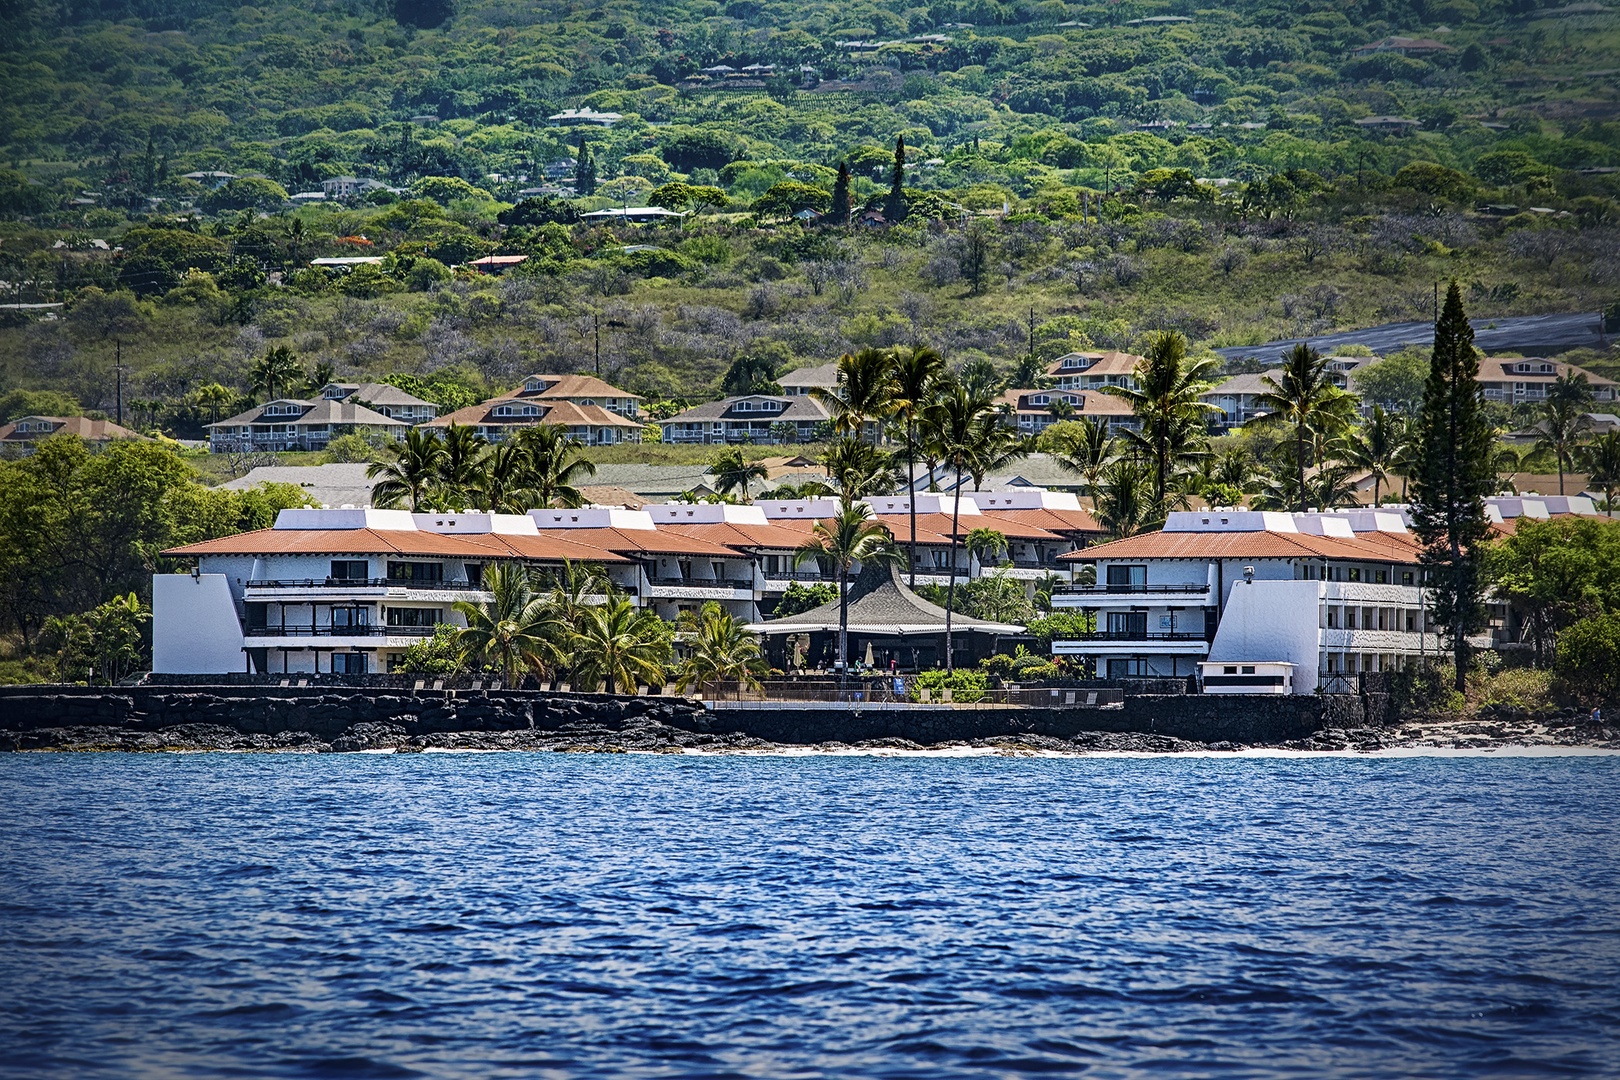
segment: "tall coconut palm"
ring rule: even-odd
[[[853,354],[844,354],[837,362],[837,383],[831,390],[817,387],[812,390],[812,396],[829,409],[834,432],[861,437],[870,421],[880,421],[892,412],[898,397],[894,359],[888,351],[871,348],[865,348]]]
[[[616,597],[612,584],[599,565],[564,560],[560,569],[549,575],[551,587],[547,595],[547,603],[553,618],[550,628],[550,635],[556,654],[554,670],[572,672],[576,657],[574,628],[580,625],[586,612],[601,602],[602,596]]]
[[[720,453],[710,467],[709,471],[715,478],[715,490],[722,495],[737,493],[744,502],[748,501],[750,485],[757,481],[763,482],[769,478],[768,468],[757,461],[747,461],[739,448],[730,448]]]
[[[483,460],[488,447],[487,441],[470,426],[451,424],[443,436],[444,451],[439,460],[436,493],[437,509],[451,510],[471,508],[477,501],[483,473]]]
[[[1386,412],[1381,405],[1375,404],[1370,418],[1352,442],[1349,460],[1355,465],[1368,471],[1374,480],[1373,507],[1381,503],[1381,487],[1391,474],[1399,469],[1407,450],[1408,438],[1406,420],[1398,414]]]
[[[403,504],[414,513],[424,510],[433,502],[445,450],[443,441],[435,432],[418,427],[407,430],[405,440],[390,445],[384,452],[386,456],[367,467],[367,480],[373,481],[372,500],[377,507],[397,507]]]
[[[848,651],[848,586],[853,566],[874,561],[894,561],[900,556],[890,535],[881,523],[873,519],[872,512],[866,504],[852,501],[847,497],[842,500],[839,511],[832,520],[815,522],[809,539],[796,551],[796,565],[812,560],[831,562],[837,583],[840,608],[840,624],[836,657],[843,671],[847,671]]]
[[[304,370],[291,350],[285,346],[275,346],[249,368],[249,376],[252,389],[265,392],[269,401],[301,385],[305,377]]]
[[[1277,375],[1263,375],[1262,382],[1268,389],[1257,397],[1258,402],[1267,412],[1255,422],[1293,428],[1298,512],[1305,512],[1310,504],[1304,472],[1312,462],[1315,435],[1331,436],[1347,429],[1355,415],[1355,397],[1334,385],[1327,371],[1328,359],[1303,342],[1286,353]]]
[[[687,651],[677,671],[677,689],[684,693],[688,688],[737,681],[739,700],[744,689],[762,690],[761,677],[769,671],[757,637],[717,603],[709,600],[696,612],[683,612],[677,625]]]
[[[1552,453],[1555,459],[1559,480],[1559,495],[1565,494],[1565,468],[1573,470],[1573,460],[1582,437],[1591,429],[1591,421],[1584,402],[1570,396],[1554,398],[1550,396],[1539,408],[1540,418],[1534,426],[1536,448]]]
[[[534,494],[527,486],[530,479],[529,457],[522,445],[515,439],[492,447],[482,456],[480,472],[475,489],[475,497],[479,507],[494,512],[521,514],[537,503]]]
[[[1123,458],[1113,462],[1104,469],[1093,492],[1095,514],[1099,522],[1113,537],[1122,538],[1134,535],[1153,517],[1151,471],[1135,458]]]
[[[497,667],[508,686],[515,686],[525,670],[542,671],[555,654],[548,625],[551,620],[545,599],[537,594],[530,572],[519,566],[506,562],[486,569],[481,586],[490,594],[490,600],[478,603],[460,599],[452,605],[468,624],[457,635],[464,656],[478,664]]]
[[[222,409],[231,405],[237,396],[228,388],[218,383],[210,383],[202,386],[194,393],[197,406],[207,410],[210,422],[217,422]]]
[[[583,446],[560,426],[539,424],[524,429],[516,436],[527,457],[528,479],[526,486],[532,493],[537,507],[580,507],[586,500],[577,485],[596,474],[596,466],[584,456]]]
[[[979,527],[969,531],[965,540],[965,547],[970,559],[977,557],[982,567],[994,562],[999,565],[1001,559],[1007,555],[1009,548],[1007,537],[995,528]]]
[[[588,684],[602,684],[608,694],[620,693],[622,689],[632,692],[639,681],[662,684],[672,650],[670,627],[652,611],[637,608],[629,598],[610,596],[606,604],[590,607],[583,612],[574,636],[574,674]]]
[[[835,441],[823,456],[822,464],[844,500],[853,501],[891,489],[897,481],[897,473],[890,455],[880,448],[852,436],[846,436]]]
[[[939,458],[954,474],[950,557],[946,612],[946,670],[954,670],[953,610],[956,581],[956,556],[959,537],[960,498],[964,474],[978,463],[985,452],[980,444],[986,437],[985,421],[987,417],[999,423],[994,413],[992,400],[988,393],[972,390],[957,380],[950,380],[935,396],[935,403],[926,414],[928,438]]]
[[[1198,397],[1212,387],[1210,377],[1218,370],[1219,362],[1212,358],[1193,360],[1186,356],[1186,339],[1177,332],[1154,333],[1134,374],[1135,386],[1105,386],[1100,392],[1125,399],[1142,425],[1140,430],[1127,430],[1126,437],[1147,459],[1152,471],[1154,516],[1165,512],[1171,476],[1179,460],[1199,452],[1204,440],[1206,418],[1218,409]]]
[[[908,516],[908,555],[911,588],[916,586],[916,552],[915,465],[919,456],[919,421],[928,407],[933,390],[945,371],[944,358],[935,350],[926,346],[898,347],[893,351],[895,382],[895,415],[902,425],[907,467]]]
[[[974,423],[972,449],[968,462],[968,470],[975,492],[981,491],[986,475],[1028,455],[1033,449],[1033,440],[1021,436],[1010,424],[1001,410],[991,409],[979,417]]]
[[[1082,476],[1088,494],[1093,494],[1099,476],[1116,455],[1117,441],[1111,436],[1107,422],[1089,417],[1083,417],[1078,420],[1065,423],[1062,428],[1049,429],[1044,435],[1049,455],[1062,467]]]
[[[1608,505],[1606,512],[1613,518],[1616,509],[1615,494],[1620,488],[1620,433],[1612,431],[1595,439],[1584,447],[1582,456],[1592,487],[1603,492]]]

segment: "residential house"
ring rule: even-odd
[[[350,433],[399,440],[411,425],[382,414],[354,401],[323,397],[316,401],[283,398],[271,401],[233,417],[206,425],[212,453],[259,451],[323,451],[333,439]]]
[[[1056,381],[1056,388],[1063,390],[1092,390],[1104,386],[1135,386],[1135,371],[1144,359],[1137,355],[1114,351],[1106,352],[1073,352],[1060,357],[1048,366],[1047,375]]]
[[[321,180],[321,188],[326,197],[331,200],[340,200],[359,197],[375,190],[387,189],[388,185],[374,179],[359,178],[352,176],[339,176]]]
[[[1427,56],[1451,50],[1449,46],[1432,38],[1417,38],[1401,36],[1390,36],[1356,48],[1353,52],[1358,56],[1366,56],[1382,52],[1392,52],[1405,56]]]
[[[836,388],[838,379],[838,365],[836,361],[814,366],[796,369],[781,376],[776,381],[785,395],[799,397],[807,396],[814,390],[830,391]]]
[[[1062,390],[1012,389],[1004,392],[998,400],[1008,423],[1014,425],[1021,435],[1038,435],[1053,423],[1063,420],[1091,419],[1103,423],[1112,431],[1138,428],[1140,424],[1127,401],[1115,395],[1093,391]]]
[[[764,443],[772,444],[815,441],[825,433],[831,415],[819,400],[805,396],[769,395],[757,394],[729,398],[696,406],[659,422],[664,442],[710,444]]]
[[[1594,401],[1601,403],[1611,403],[1617,401],[1617,382],[1568,364],[1541,358],[1488,358],[1480,360],[1479,380],[1485,400],[1509,404],[1532,403],[1544,400],[1556,379],[1563,375],[1584,375],[1593,393]]]
[[[238,178],[236,174],[214,170],[201,170],[182,174],[182,178],[193,181],[215,190]]]
[[[565,109],[560,112],[547,117],[548,122],[554,126],[571,126],[592,125],[607,128],[623,119],[622,114],[611,112],[599,112],[588,107],[577,109]]]
[[[1228,378],[1199,396],[1200,401],[1213,405],[1220,410],[1220,423],[1226,426],[1240,426],[1262,415],[1267,411],[1260,403],[1260,396],[1274,391],[1265,381],[1266,373],[1248,373]]]
[[[470,426],[491,442],[500,442],[516,429],[540,424],[566,427],[570,436],[585,445],[611,445],[640,441],[643,426],[637,418],[640,397],[612,386],[593,376],[541,374],[529,376],[520,387],[503,396],[430,420],[422,426],[445,429],[452,425]]]
[[[434,419],[438,412],[438,406],[408,393],[400,388],[384,383],[339,383],[333,382],[324,387],[321,395],[324,399],[351,402],[363,405],[380,414],[413,426]]]
[[[0,447],[19,447],[29,451],[40,441],[55,435],[73,435],[93,445],[103,446],[114,440],[131,439],[145,439],[138,433],[107,419],[93,419],[81,416],[69,417],[29,415],[0,426]]]

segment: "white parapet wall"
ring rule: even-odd
[[[168,674],[221,674],[247,671],[243,634],[226,576],[221,574],[166,574],[153,577],[153,672]]]

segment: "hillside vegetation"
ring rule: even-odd
[[[115,355],[126,363],[126,419],[186,436],[253,396],[253,363],[283,345],[316,377],[416,374],[447,404],[510,386],[526,371],[602,369],[603,375],[654,400],[712,396],[739,356],[777,371],[867,345],[932,344],[954,365],[977,363],[1024,382],[1037,361],[1077,347],[1136,347],[1149,330],[1181,330],[1199,349],[1430,316],[1435,282],[1458,278],[1476,316],[1607,308],[1620,295],[1620,136],[1613,71],[1620,67],[1620,15],[1590,6],[1463,0],[1446,2],[1022,3],[514,3],[491,0],[232,4],[91,1],[7,5],[8,44],[0,67],[0,271],[9,303],[65,303],[48,317],[7,310],[0,333],[0,381],[9,413],[113,408]],[[693,212],[681,225],[615,228],[581,223],[580,212],[651,202]],[[285,197],[345,174],[397,188],[288,210]],[[551,128],[545,118],[566,107],[621,113],[612,128]],[[889,228],[845,227],[838,167],[847,166],[851,208],[883,210]],[[451,269],[490,252],[530,256],[502,278]],[[346,275],[309,268],[314,256],[386,256]],[[1412,55],[1363,49],[1395,35],[1444,46]],[[582,195],[518,196],[544,182],[547,166]],[[701,75],[714,66],[771,65],[759,79]],[[240,178],[217,189],[183,176],[226,171]],[[801,210],[832,211],[819,225],[798,222]],[[896,186],[896,138],[906,149]]]

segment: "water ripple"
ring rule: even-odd
[[[3,1077],[676,1077],[869,1078],[1451,1076],[1611,1076],[1620,1057],[1620,759],[1216,760],[594,757],[544,754],[474,756],[10,755],[0,759],[0,1071]]]

